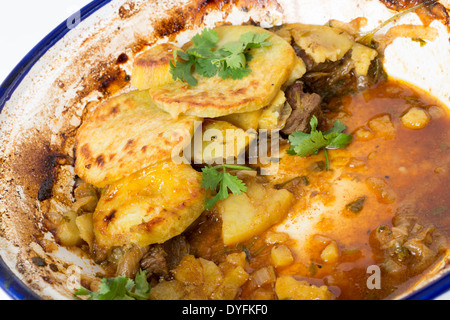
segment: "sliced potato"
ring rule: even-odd
[[[217,207],[222,219],[222,233],[224,244],[227,245],[234,244],[248,239],[259,234],[285,218],[294,200],[293,194],[284,189],[278,190],[274,189],[272,184],[263,185],[258,183],[253,179],[246,179],[245,182],[247,186],[247,192],[239,195],[230,195],[227,199],[217,203]]]
[[[170,160],[166,160],[150,166],[106,187],[103,191],[93,217],[94,232],[97,244],[102,247],[120,246],[126,244],[136,244],[142,247],[155,243],[162,243],[180,234],[193,222],[198,218],[204,209],[205,192],[201,185],[201,174],[185,164],[176,164]]]
[[[295,61],[294,67],[288,79],[284,85],[284,87],[287,87],[291,85],[297,80],[301,78],[306,72],[306,67],[305,63],[300,57],[296,56]]]
[[[280,91],[275,98],[268,107],[263,109],[259,120],[259,129],[274,130],[283,128],[292,111],[292,109],[289,104],[285,103],[286,99],[284,92]]]
[[[293,263],[294,262],[294,258],[291,251],[288,246],[284,245],[277,245],[279,246],[274,246],[271,250],[271,260],[275,267],[281,267],[289,265]]]
[[[204,121],[202,128],[202,145],[197,145],[195,134],[191,145],[187,148],[191,148],[191,158],[193,163],[200,164],[204,163],[209,164],[219,164],[228,163],[227,161],[235,162],[234,160],[241,156],[245,156],[245,151],[251,140],[255,139],[255,135],[251,135],[247,133],[242,129],[235,126],[225,121],[218,121],[209,119]]]
[[[159,109],[151,102],[151,98],[146,91],[134,91],[110,99],[99,105],[92,115],[84,122],[77,132],[76,141],[76,157],[75,168],[77,175],[86,182],[99,187],[103,187],[109,184],[157,162],[170,158],[174,153],[178,155],[183,148],[189,144],[196,125],[200,124],[202,119],[190,116],[182,116],[174,120],[169,114]]]
[[[132,72],[131,81],[132,86],[140,90],[144,90],[152,87],[156,87],[170,83],[174,81],[170,72],[170,61],[174,61],[173,57],[174,51],[181,49],[172,44],[165,43],[163,44],[157,45],[144,52],[135,59]]]
[[[287,37],[289,31],[295,43],[309,55],[313,58],[314,62],[318,64],[327,61],[336,61],[342,58],[352,47],[354,43],[353,37],[346,33],[338,29],[326,26],[302,24],[298,23],[286,24],[278,33],[283,34]]]
[[[175,117],[181,114],[192,115],[203,117],[214,118],[231,114],[255,111],[267,106],[274,98],[289,77],[294,67],[295,61],[295,53],[291,45],[283,39],[275,34],[262,28],[248,25],[244,26],[234,26],[230,25],[216,28],[220,39],[218,43],[219,48],[228,43],[237,42],[243,34],[250,32],[257,33],[267,33],[271,36],[266,40],[273,44],[269,46],[250,50],[252,57],[248,67],[253,71],[247,76],[238,80],[228,79],[224,80],[217,76],[206,78],[194,73],[198,81],[197,85],[192,87],[180,81],[156,88],[150,88],[149,92],[154,101],[160,108],[169,112]]]

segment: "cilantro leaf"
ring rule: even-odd
[[[216,48],[217,44],[219,40],[219,36],[216,31],[208,28],[205,28],[200,34],[196,34],[192,39],[192,41],[196,47],[215,48]]]
[[[174,58],[175,64],[170,60],[170,72],[174,80],[178,79],[189,84],[189,85],[194,86],[197,84],[197,80],[192,76],[192,68],[195,62],[195,60],[188,55],[189,60],[185,62],[176,61],[178,56],[183,59],[183,55],[186,58],[181,51],[174,51]]]
[[[192,38],[193,46],[185,52],[178,50],[174,52],[174,62],[170,62],[170,71],[174,80],[179,80],[193,86],[197,85],[198,81],[193,75],[194,72],[202,76],[209,78],[218,74],[222,79],[232,78],[234,80],[243,78],[249,75],[252,71],[248,67],[248,63],[252,58],[250,51],[252,49],[264,47],[272,45],[272,43],[265,41],[270,37],[269,33],[256,33],[249,32],[242,35],[239,41],[225,44],[222,48],[217,48],[217,42],[220,40],[217,32],[211,29],[205,29],[201,33],[197,34]]]
[[[322,148],[328,149],[337,148],[344,148],[352,141],[352,135],[343,133],[346,127],[341,121],[335,121],[333,126],[334,127],[324,133],[317,130],[318,120],[314,115],[310,120],[311,132],[310,134],[299,131],[294,132],[289,136],[290,148],[287,153],[291,155],[297,155],[305,157],[313,154],[317,154]],[[327,161],[327,170],[328,168],[328,155],[325,154]]]
[[[134,281],[123,276],[119,276],[115,278],[103,278],[101,283],[97,292],[93,292],[82,287],[78,289],[74,292],[74,295],[89,296],[89,300],[147,300],[151,289],[149,284],[147,281],[147,271],[140,270]]]
[[[206,167],[202,168],[202,181],[201,186],[206,190],[210,190],[217,191],[217,193],[213,198],[205,199],[205,210],[210,210],[218,201],[227,199],[230,191],[234,194],[238,195],[242,193],[247,191],[247,187],[245,185],[243,181],[227,172],[226,173],[226,169],[249,170],[254,170],[248,167],[233,165],[220,165],[222,166],[210,167]]]

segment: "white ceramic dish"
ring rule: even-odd
[[[212,26],[217,21],[225,20],[237,25],[251,18],[267,27],[287,22],[299,22],[315,24],[323,24],[332,18],[346,22],[361,15],[368,18],[367,31],[394,14],[377,0],[313,1],[304,0],[292,1],[268,1],[262,6],[259,1],[239,1],[233,6],[201,5],[204,1],[157,1],[112,1],[94,1],[82,10],[80,15],[64,23],[48,36],[24,59],[3,84],[0,93],[0,210],[0,254],[3,260],[0,275],[2,286],[14,299],[62,299],[71,298],[73,288],[79,278],[79,273],[92,274],[99,270],[92,262],[62,248],[50,253],[45,251],[35,238],[37,234],[52,242],[52,236],[43,230],[40,203],[37,199],[39,188],[48,173],[49,157],[64,153],[71,155],[72,151],[68,136],[79,124],[81,115],[86,102],[101,95],[98,79],[109,73],[111,65],[123,51],[130,56],[144,44],[168,40],[164,36],[172,29],[183,29],[174,40],[184,42],[204,26]],[[386,51],[385,67],[390,76],[408,81],[428,91],[450,107],[450,55],[447,28],[437,21],[432,25],[440,31],[439,39],[423,47],[405,39],[397,39]],[[407,298],[432,298],[450,288],[448,269],[440,269],[419,283],[416,288]],[[67,185],[61,185],[59,192],[68,193],[73,172],[67,165]],[[411,14],[396,23],[421,23],[415,15]],[[31,260],[38,256],[46,262],[44,267],[37,266]],[[128,71],[132,58],[123,68]]]

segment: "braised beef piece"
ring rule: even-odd
[[[151,246],[149,250],[140,262],[140,267],[148,272],[147,277],[165,278],[168,279],[170,275],[170,271],[177,267],[180,262],[185,255],[189,254],[189,244],[183,235],[180,235],[169,240],[163,244],[155,244]]]
[[[190,250],[190,246],[184,235],[180,235],[169,240],[163,244],[164,251],[168,253],[167,259],[166,257],[169,270],[176,268],[185,255],[189,254]]]
[[[292,107],[292,112],[281,132],[286,135],[290,135],[295,131],[311,132],[310,121],[314,115],[320,122],[323,116],[321,108],[321,97],[315,93],[305,93],[303,90],[303,82],[297,81],[285,91],[287,102]]]
[[[151,246],[149,250],[144,256],[140,262],[140,267],[148,272],[147,276],[150,277],[154,276],[159,277],[168,277],[169,271],[166,259],[167,255],[163,248],[161,244],[156,244]]]

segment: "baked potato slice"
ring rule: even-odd
[[[259,120],[261,116],[262,110],[263,109],[259,109],[254,111],[241,113],[236,113],[217,118],[217,120],[227,121],[228,122],[246,131],[251,130],[258,130],[259,126]]]
[[[336,61],[340,59],[352,48],[354,41],[353,37],[339,29],[326,26],[302,24],[298,23],[291,24],[288,24],[283,27],[277,32],[286,39],[289,38],[289,33],[296,44],[297,45],[313,58],[314,62],[318,64],[327,61]]]
[[[247,76],[241,79],[223,79],[218,76],[207,78],[194,74],[199,83],[195,86],[191,86],[180,81],[176,81],[166,85],[149,89],[150,95],[157,106],[170,113],[175,117],[182,114],[208,118],[214,118],[231,114],[255,111],[267,106],[274,98],[289,77],[294,67],[295,61],[295,53],[291,45],[283,39],[275,34],[262,28],[254,26],[233,26],[229,25],[216,28],[220,40],[217,44],[219,48],[228,43],[237,42],[243,34],[250,32],[256,33],[267,33],[271,36],[266,40],[273,44],[267,47],[254,49],[250,51],[252,58],[248,65],[252,72]]]
[[[156,87],[170,83],[174,81],[170,72],[170,61],[174,61],[173,55],[175,50],[182,50],[173,44],[163,43],[152,47],[144,52],[135,59],[132,70],[131,85],[140,90],[144,90],[152,87]]]
[[[95,240],[99,246],[108,248],[128,244],[136,244],[141,247],[156,243],[162,243],[180,234],[200,216],[204,208],[205,192],[201,185],[202,176],[189,165],[183,164],[176,164],[170,159],[147,167],[129,176],[106,187],[103,191],[93,217]]]
[[[169,158],[174,154],[179,154],[182,149],[189,144],[196,125],[200,125],[202,119],[192,116],[181,116],[177,119],[173,119],[169,114],[159,109],[152,103],[151,98],[146,91],[134,91],[110,99],[99,105],[92,114],[82,125],[77,132],[75,153],[76,152],[75,170],[78,176],[86,182],[98,187],[103,187],[109,184],[157,162]]]
[[[284,127],[287,120],[291,114],[292,109],[288,103],[286,103],[286,97],[283,91],[280,91],[270,105],[263,109],[260,118],[258,122],[259,126],[259,129],[272,130],[282,129]]]
[[[199,164],[218,164],[229,163],[228,160],[235,164],[235,160],[241,157],[244,159],[246,149],[251,141],[256,138],[256,134],[252,135],[226,121],[220,121],[212,119],[206,119],[202,125],[202,144],[198,146],[195,140],[195,135],[190,147],[191,149],[191,157],[192,163]]]

